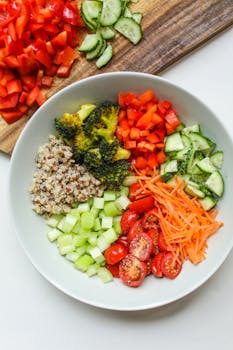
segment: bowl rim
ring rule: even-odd
[[[105,78],[105,76],[114,78],[114,76],[120,76],[124,77],[131,76],[142,77],[152,79],[158,82],[161,81],[186,94],[203,106],[220,122],[219,118],[211,108],[197,96],[189,91],[168,79],[148,73],[129,71],[117,71],[111,72],[101,73],[78,80],[66,86],[47,99],[45,103],[36,110],[26,124],[21,133],[15,145],[11,156],[9,173],[7,186],[8,188],[7,204],[10,214],[13,229],[21,246],[29,260],[39,273],[50,283],[65,294],[82,303],[106,310],[125,311],[139,311],[157,308],[177,301],[190,294],[201,286],[211,278],[224,262],[232,249],[233,245],[233,238],[232,240],[232,244],[228,246],[221,258],[202,279],[198,280],[191,288],[187,288],[183,290],[175,298],[168,298],[161,302],[156,302],[135,307],[113,307],[100,302],[91,301],[78,297],[54,279],[39,266],[33,257],[33,254],[29,251],[24,243],[17,227],[15,219],[11,209],[12,198],[11,197],[11,185],[14,175],[12,170],[14,165],[14,162],[16,158],[24,139],[24,136],[27,132],[33,122],[41,112],[48,104],[52,103],[54,99],[58,98],[69,90],[75,88],[75,86],[85,84],[86,82],[100,80]],[[224,131],[228,136],[228,132],[224,124],[221,125]],[[233,142],[231,137],[230,139],[233,149]]]

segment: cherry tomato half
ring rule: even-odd
[[[128,237],[124,235],[121,235],[117,240],[115,243],[119,243],[123,245],[128,249],[129,245]]]
[[[161,269],[161,260],[165,253],[161,252],[157,254],[156,254],[153,258],[151,262],[151,271],[153,274],[155,276],[160,278],[163,277],[163,273]]]
[[[138,287],[143,281],[147,274],[148,268],[147,269],[147,264],[141,261],[136,257],[130,254],[129,254],[123,259],[122,259],[119,265],[119,275],[123,283],[131,287]]]
[[[153,208],[154,206],[154,200],[153,196],[147,196],[137,200],[130,203],[128,208],[131,210],[136,211],[138,213],[143,213]]]
[[[126,247],[122,244],[119,243],[115,243],[105,250],[104,255],[106,259],[106,263],[112,265],[116,264],[117,263],[125,257],[128,253],[128,251]]]
[[[130,241],[139,233],[143,232],[142,226],[141,219],[140,219],[136,221],[131,227],[127,236],[129,241]]]
[[[158,236],[158,246],[160,251],[164,252],[168,250],[168,247],[165,240],[164,236],[162,232],[160,232]]]
[[[158,240],[159,233],[159,229],[157,228],[153,228],[149,230],[146,233],[151,237],[153,244],[152,253],[156,254],[159,253]]]
[[[105,266],[111,273],[113,277],[118,278],[119,278],[119,263],[113,265],[107,264]]]
[[[131,240],[129,248],[129,253],[137,257],[139,260],[144,261],[148,260],[152,252],[153,244],[152,240],[150,236],[143,232],[138,234]]]
[[[163,274],[167,277],[171,279],[175,279],[179,274],[180,273],[182,268],[182,264],[175,260],[175,259],[172,253],[170,252],[166,252],[168,253],[164,253],[163,257],[161,259],[161,270]]]
[[[134,222],[138,219],[139,215],[139,214],[134,211],[130,210],[126,210],[123,214],[120,222],[121,226],[122,234],[127,234],[129,232],[130,228]]]
[[[156,228],[157,227],[159,223],[158,216],[157,217],[158,212],[157,208],[154,208],[145,213],[142,219],[142,225],[145,230],[148,230],[152,228]]]

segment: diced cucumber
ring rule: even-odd
[[[99,42],[99,38],[97,34],[87,34],[82,43],[80,47],[79,46],[79,51],[84,52],[88,52],[94,50],[97,46]]]
[[[179,132],[176,132],[166,137],[165,148],[165,152],[170,152],[183,150],[184,148],[184,147],[181,136]]]
[[[94,247],[90,249],[89,252],[91,256],[97,263],[101,263],[105,261],[105,257],[104,256],[98,247]]]
[[[103,5],[102,10],[100,16],[100,24],[103,26],[109,26],[113,25],[117,21],[121,14],[122,7],[121,6],[121,0],[103,0],[102,3]]]
[[[104,200],[105,202],[110,201],[114,201],[116,198],[116,192],[112,190],[107,190],[105,191],[104,192]]]
[[[114,217],[120,215],[121,212],[116,205],[115,202],[108,202],[104,204],[104,212],[106,216],[109,216]]]
[[[107,283],[113,280],[113,277],[111,273],[108,269],[104,267],[100,267],[97,272],[97,274],[102,281],[102,282]]]
[[[63,219],[64,215],[53,215],[46,220],[46,224],[51,227],[56,228],[61,220]]]
[[[77,259],[78,259],[79,255],[77,252],[73,251],[67,254],[66,255],[67,260],[68,260],[74,263]]]
[[[75,247],[75,245],[73,239],[73,235],[71,234],[63,234],[58,237],[57,242],[60,254],[63,255],[65,255],[73,251]]]
[[[57,228],[65,233],[70,233],[77,222],[78,218],[75,216],[69,213],[59,222]]]
[[[210,158],[211,162],[216,168],[221,169],[223,165],[224,155],[222,151],[217,151],[211,155]]]
[[[54,242],[62,233],[61,231],[56,228],[54,228],[52,229],[47,232],[47,236],[50,242]]]
[[[217,170],[211,174],[205,183],[208,188],[219,197],[220,197],[223,195],[224,189],[224,182],[221,173]]]
[[[97,272],[100,266],[98,265],[100,264],[95,263],[97,264],[91,264],[88,268],[86,272],[89,277],[91,277],[97,274]]]
[[[86,272],[90,266],[90,265],[94,263],[94,259],[88,254],[83,254],[85,255],[80,256],[75,262],[74,264],[75,268],[83,272]]]
[[[216,205],[217,201],[216,199],[212,197],[206,196],[205,198],[201,199],[199,199],[199,201],[207,212],[209,210],[211,209]]]
[[[81,221],[81,227],[84,229],[92,229],[94,225],[95,221],[95,217],[91,214],[93,213],[88,212],[84,212],[84,214],[83,212],[80,219]]]
[[[98,67],[99,69],[106,65],[111,59],[113,55],[113,48],[111,44],[107,44],[107,46],[96,62],[97,69]]]
[[[132,18],[124,17],[120,17],[116,23],[115,22],[114,28],[131,42],[135,45],[141,40],[142,36],[142,30],[140,25]]]
[[[93,207],[99,209],[103,209],[104,207],[104,198],[102,197],[95,197],[94,196]]]
[[[113,218],[110,216],[106,216],[102,218],[102,220],[101,225],[102,229],[108,229],[112,228],[113,224]]]
[[[125,195],[124,194],[122,195],[118,198],[117,199],[115,202],[115,203],[117,207],[120,211],[123,210],[125,210],[131,202],[130,202],[129,198]]]
[[[108,229],[107,231],[103,232],[102,236],[103,236],[106,241],[110,244],[114,242],[117,238],[117,235],[114,229],[112,228]]]

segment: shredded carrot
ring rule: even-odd
[[[206,211],[196,198],[190,198],[185,192],[183,188],[183,181],[176,178],[176,184],[174,185],[168,184],[162,181],[160,175],[155,175],[154,177],[142,176],[138,173],[137,174],[138,181],[141,186],[141,192],[138,197],[148,194],[152,194],[155,200],[155,204],[158,209],[158,218],[167,246],[177,260],[181,261],[188,260],[194,264],[198,264],[206,258],[206,251],[208,246],[207,242],[208,238],[216,232],[224,224],[221,222],[216,220],[216,218],[218,211],[214,209]]]

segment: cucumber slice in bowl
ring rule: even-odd
[[[114,26],[115,29],[121,34],[125,37],[131,42],[135,45],[142,39],[142,30],[140,24],[136,22],[133,18],[125,17],[120,17]]]

